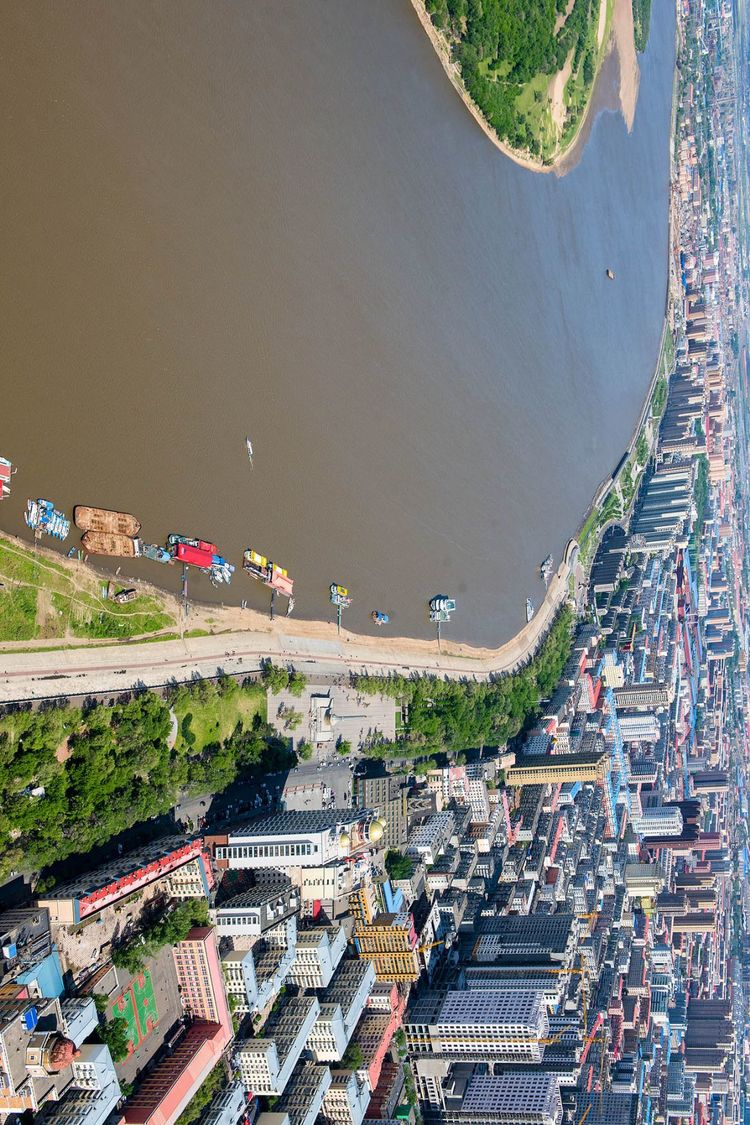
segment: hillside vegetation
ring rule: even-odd
[[[101,595],[108,584],[86,568],[77,568],[57,562],[46,553],[38,553],[14,540],[0,537],[0,642],[58,638],[71,640],[75,638],[131,638],[174,628],[176,621],[172,614],[153,595],[140,595],[132,602],[120,605]]]
[[[192,707],[195,723],[191,727],[192,741],[182,735],[171,748],[172,722],[168,703],[149,691],[114,706],[64,707],[17,711],[0,718],[0,877],[15,869],[33,872],[73,854],[84,853],[140,822],[169,811],[181,795],[192,792],[220,792],[239,776],[259,776],[294,763],[294,757],[265,721],[265,713],[256,684],[244,689],[229,680],[217,684],[201,683],[176,691],[175,704]],[[237,717],[231,733],[211,729],[204,717],[216,711],[220,697],[225,694],[227,711]]]
[[[634,39],[637,52],[644,52],[647,42],[649,33],[651,10],[651,0],[632,0],[633,17],[634,25]]]
[[[600,7],[599,0],[425,0],[426,11],[447,41],[468,93],[501,139],[547,163],[562,149],[576,130],[590,95],[599,57],[597,37]],[[553,120],[550,84],[553,76],[567,66],[571,67],[563,92],[562,119]]]

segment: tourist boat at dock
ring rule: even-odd
[[[430,620],[435,622],[442,623],[450,621],[451,614],[456,611],[456,600],[443,594],[433,596],[429,603]]]
[[[293,594],[294,579],[290,578],[286,569],[276,564],[251,548],[246,548],[243,557],[243,568],[247,574],[266,585],[273,591],[291,599]]]
[[[3,457],[0,457],[0,500],[7,498],[10,493],[10,480],[17,470],[13,467],[10,461]]]
[[[535,608],[530,598],[526,598],[526,622],[529,623],[532,619],[535,613]]]
[[[84,533],[81,542],[86,552],[90,554],[114,557],[134,558],[140,556],[140,541],[136,538],[121,533],[96,531],[91,530]]]
[[[83,532],[90,531],[119,534],[135,538],[141,530],[141,523],[132,515],[128,513],[80,505],[74,508],[74,521],[77,527]]]
[[[553,557],[550,553],[545,559],[540,566],[540,574],[546,586],[549,582],[552,573],[553,565]]]
[[[214,584],[230,583],[235,567],[216,552],[215,545],[198,541],[202,546],[195,546],[190,543],[179,541],[174,543],[171,548],[172,557],[185,565],[193,566],[207,574]]]
[[[188,537],[174,533],[170,533],[167,538],[167,543],[170,548],[175,548],[180,544],[213,554],[218,553],[218,547],[213,543],[196,538]]]
[[[37,534],[47,534],[63,542],[68,535],[70,530],[70,522],[63,513],[55,509],[52,501],[42,498],[27,500],[27,509],[24,515],[25,523]]]
[[[210,569],[210,579],[216,584],[230,584],[235,569],[234,565],[229,563],[223,556],[215,554],[212,557],[212,561]]]
[[[341,608],[346,608],[351,605],[352,599],[347,588],[337,583],[332,583],[329,588],[331,603]]]
[[[371,618],[375,624],[381,626],[389,623],[389,615],[381,611],[373,610],[371,614]]]
[[[168,550],[160,545],[152,544],[141,544],[141,554],[144,558],[164,564],[168,564],[173,562],[172,556]]]

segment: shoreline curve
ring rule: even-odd
[[[457,66],[451,60],[448,44],[432,22],[422,0],[411,0],[412,8],[431,43],[446,75],[465,106],[491,143],[506,157],[526,170],[537,173],[553,173],[562,177],[575,166],[589,136],[592,112],[595,117],[601,108],[595,95],[605,63],[612,54],[617,54],[619,68],[618,91],[619,106],[629,134],[633,127],[639,87],[639,71],[634,43],[631,0],[614,0],[613,15],[606,43],[601,51],[590,95],[580,120],[569,142],[549,163],[545,163],[520,150],[515,149],[502,139],[485,117],[466,89]]]

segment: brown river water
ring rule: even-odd
[[[268,592],[239,571],[247,544],[286,566],[296,582],[296,615],[330,618],[327,590],[331,580],[348,585],[355,601],[345,618],[348,628],[369,632],[372,608],[390,612],[389,633],[428,635],[427,598],[440,591],[459,599],[450,636],[483,644],[501,643],[523,625],[525,596],[542,599],[538,565],[550,551],[558,561],[600,482],[618,463],[633,430],[655,363],[663,318],[667,262],[668,146],[674,27],[671,4],[655,4],[633,132],[628,136],[621,114],[604,109],[594,121],[578,164],[563,177],[524,171],[493,148],[452,89],[407,0],[286,0],[35,3],[7,0],[0,6],[2,325],[0,452],[19,466],[12,498],[0,507],[0,527],[20,534],[26,496],[47,496],[70,513],[77,502],[136,512],[147,541],[162,543],[170,530],[211,539],[238,568],[231,588],[213,591],[204,575],[190,577],[191,597],[266,606]],[[176,590],[179,570],[139,560],[125,570]],[[252,471],[244,451],[247,433],[256,447]]]

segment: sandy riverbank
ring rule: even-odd
[[[620,107],[629,132],[632,128],[638,98],[639,72],[633,32],[632,0],[614,0],[614,12],[608,47],[601,55],[590,97],[577,128],[564,149],[557,153],[550,163],[546,164],[524,152],[520,152],[501,139],[484,117],[463,84],[458,66],[452,60],[447,42],[433,24],[424,6],[424,0],[411,0],[414,11],[431,42],[452,85],[477,123],[496,148],[517,164],[530,171],[563,175],[574,166],[580,153],[580,141],[588,135],[589,118],[592,106],[596,105],[596,89],[602,67],[609,56],[615,52],[618,58],[620,75],[619,94]],[[558,75],[552,78],[553,88],[558,91],[555,123],[560,128],[563,93],[567,76],[561,84]],[[606,0],[601,0],[601,4],[597,34],[600,47],[606,25]]]
[[[613,46],[617,53],[619,62],[619,97],[621,110],[629,133],[633,129],[640,79],[640,75],[634,38],[634,28],[632,6],[632,0],[615,0],[612,34]]]
[[[179,624],[167,632],[172,638],[177,631],[183,641],[196,640],[195,633],[219,637],[232,635],[231,646],[251,641],[256,648],[281,653],[288,649],[288,641],[293,635],[296,652],[308,642],[311,651],[330,646],[342,651],[353,646],[363,660],[370,653],[381,662],[405,663],[420,659],[431,661],[447,657],[469,662],[477,669],[505,671],[526,660],[538,647],[568,595],[570,577],[576,574],[577,550],[572,540],[557,571],[550,581],[545,597],[531,621],[511,639],[496,648],[474,646],[449,640],[450,624],[444,627],[442,645],[438,647],[437,641],[417,638],[354,634],[343,627],[340,636],[334,621],[307,620],[277,615],[272,622],[266,614],[237,606],[211,605],[191,602],[187,619],[178,598],[154,585],[120,575],[119,583],[136,585],[140,592],[153,597]],[[132,650],[135,645],[147,653],[158,642],[159,633],[149,637],[131,638],[117,643],[110,640],[88,640],[74,636],[0,643],[0,674],[13,675],[13,657],[17,659],[24,653],[87,649]],[[37,547],[39,558],[47,557],[70,572],[75,584],[84,589],[100,583],[99,575],[89,564],[65,557],[44,547]],[[27,543],[1,532],[1,538],[28,550]]]

